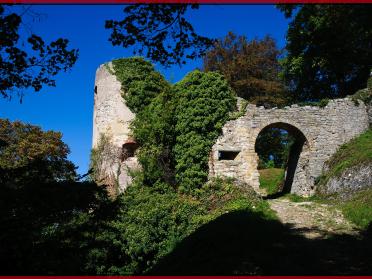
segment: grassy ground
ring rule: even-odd
[[[345,217],[351,221],[359,227],[365,230],[371,222],[372,224],[372,189],[368,189],[355,194],[355,196],[349,200],[340,204],[339,205]]]
[[[259,170],[260,178],[260,188],[266,189],[268,195],[274,194],[280,191],[282,185],[284,181],[284,169],[278,168],[270,168],[268,169],[263,169]]]
[[[328,162],[329,170],[321,176],[319,180],[317,193],[318,197],[315,197],[318,201],[330,203],[339,209],[341,209],[345,217],[362,229],[366,229],[371,222],[372,224],[372,189],[370,188],[353,194],[351,198],[344,200],[336,195],[332,195],[332,197],[322,196],[322,186],[325,185],[330,178],[341,174],[348,168],[363,164],[372,162],[372,129],[370,129],[358,137],[343,145],[339,149],[330,159]]]
[[[358,137],[343,145],[339,149],[331,158],[328,162],[329,171],[320,177],[319,185],[325,184],[331,177],[339,175],[343,172],[348,168],[361,164],[372,161],[372,129],[370,129]]]

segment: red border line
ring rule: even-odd
[[[371,4],[372,0],[185,0],[119,0],[0,0],[0,3],[7,4],[137,4],[178,4],[182,3],[187,4],[187,3],[206,4],[300,4],[298,3],[308,4]]]

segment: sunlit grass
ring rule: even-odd
[[[284,182],[284,169],[278,168],[269,168],[267,169],[263,169],[259,170],[260,176],[259,181],[260,179],[260,188],[266,189],[268,195],[274,194],[280,191],[282,186]]]

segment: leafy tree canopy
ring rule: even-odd
[[[74,49],[68,50],[68,40],[60,38],[48,44],[39,36],[31,33],[26,38],[22,34],[21,27],[23,23],[23,17],[28,13],[28,8],[22,13],[17,13],[13,6],[0,5],[0,62],[1,66],[0,71],[0,95],[5,98],[10,98],[17,92],[22,102],[23,89],[33,88],[36,91],[40,91],[44,85],[51,86],[56,86],[55,77],[60,71],[68,71],[76,62],[78,55],[78,50]]]
[[[353,93],[359,89],[364,87],[372,65],[372,6],[368,5],[279,5],[279,9],[284,12],[285,16],[291,19],[287,35],[287,56],[283,63],[284,70],[283,75],[287,83],[295,95],[296,99],[302,101],[326,98],[342,97]]]
[[[189,5],[185,4],[167,5],[150,5],[143,4],[139,5],[129,5],[124,8],[124,12],[125,16],[123,20],[106,20],[105,28],[113,30],[109,39],[114,46],[121,46],[125,48],[132,46],[138,46],[136,53],[140,55],[144,55],[152,61],[160,63],[165,66],[169,66],[175,64],[186,64],[185,59],[193,59],[202,56],[207,48],[212,45],[213,40],[203,36],[198,35],[194,30],[193,26],[187,21],[185,14],[188,9],[196,9],[200,6],[196,4]]]
[[[287,103],[285,95],[285,88],[279,78],[279,73],[281,69],[278,60],[281,52],[277,47],[274,39],[268,36],[261,40],[255,39],[249,42],[245,36],[238,36],[230,31],[225,38],[218,40],[210,50],[208,50],[204,58],[204,71],[217,71],[223,74],[239,97],[246,99],[253,103],[260,105],[273,106],[273,105],[282,106]]]
[[[61,141],[62,133],[51,131],[42,131],[40,127],[22,123],[18,121],[12,122],[6,119],[0,119],[0,183],[22,185],[22,182],[33,181],[47,182],[65,180],[72,180],[76,177],[75,166],[67,158],[69,151],[68,146]]]

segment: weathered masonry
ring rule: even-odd
[[[313,195],[315,188],[315,180],[321,174],[324,164],[337,149],[342,144],[365,131],[369,126],[369,120],[366,106],[362,102],[357,106],[350,98],[331,100],[325,108],[306,106],[302,107],[295,105],[281,109],[274,108],[270,109],[248,105],[244,116],[226,123],[223,128],[223,132],[212,149],[212,154],[209,164],[210,176],[227,176],[236,178],[249,184],[259,191],[258,156],[255,151],[255,144],[259,133],[268,128],[278,128],[285,129],[294,136],[296,140],[290,151],[286,174],[286,181],[284,186],[289,192],[304,196]]]
[[[228,121],[223,128],[223,133],[212,148],[209,164],[210,177],[221,176],[233,177],[250,185],[259,192],[258,156],[255,151],[255,145],[258,135],[265,129],[274,127],[285,129],[297,139],[291,149],[286,174],[285,188],[290,192],[307,197],[315,192],[315,179],[321,174],[324,164],[337,149],[342,144],[360,134],[368,128],[371,121],[371,108],[367,108],[361,101],[358,106],[349,98],[330,101],[325,108],[308,106],[302,107],[295,105],[281,109],[269,109],[248,105],[243,116],[235,120]],[[105,183],[116,184],[122,190],[130,183],[131,179],[129,174],[130,170],[140,168],[134,155],[135,143],[130,135],[129,125],[134,117],[122,98],[121,85],[112,73],[109,64],[99,66],[96,75],[94,101],[93,132],[93,147],[97,147],[102,134],[108,137],[111,145],[105,149],[101,167],[102,179]]]

